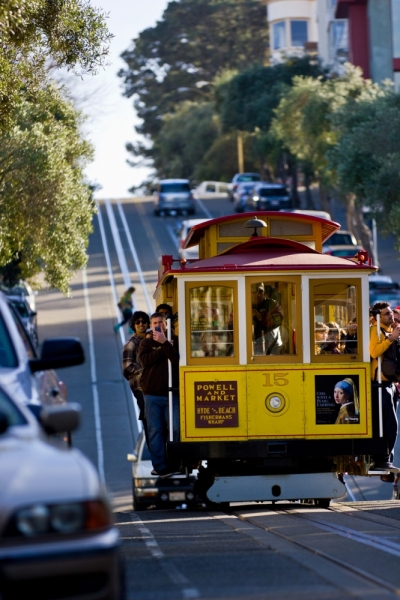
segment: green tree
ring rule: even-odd
[[[82,139],[80,131],[81,116],[63,96],[62,91],[52,84],[48,71],[49,62],[55,67],[63,67],[76,73],[95,73],[99,66],[104,65],[111,36],[107,29],[104,13],[90,5],[87,0],[3,0],[0,7],[0,40],[2,52],[0,58],[0,180],[1,207],[0,216],[0,256],[1,274],[9,280],[18,276],[32,278],[42,270],[48,283],[66,291],[72,272],[86,263],[86,249],[93,211],[89,189],[83,178],[83,166],[91,155],[91,147]]]
[[[380,231],[384,234],[393,234],[397,239],[397,247],[400,247],[400,95],[393,92],[391,87],[383,87],[367,82],[358,98],[350,97],[334,114],[332,118],[333,125],[338,134],[338,143],[327,153],[332,168],[336,171],[338,187],[347,200],[348,214],[348,225],[354,220],[359,228],[361,238],[366,249],[370,250],[371,236],[362,219],[362,207],[368,207],[377,221]]]
[[[216,105],[224,131],[237,130],[253,132],[257,129],[265,133],[269,130],[275,109],[292,84],[293,78],[299,76],[320,77],[322,73],[321,67],[308,57],[288,59],[285,63],[272,66],[252,66],[235,76],[229,81],[220,85],[216,92]]]
[[[291,58],[284,63],[272,66],[254,66],[247,69],[235,76],[229,81],[218,86],[216,90],[216,108],[220,117],[224,132],[239,130],[252,133],[252,155],[258,157],[259,169],[266,179],[273,179],[275,173],[284,179],[288,174],[292,178],[292,197],[294,204],[298,204],[297,187],[297,165],[293,155],[281,137],[271,130],[271,124],[274,116],[274,112],[281,100],[290,90],[294,77],[301,75],[316,78],[322,75],[321,67],[308,57],[302,58]]]
[[[268,36],[265,8],[258,0],[183,0],[169,2],[162,19],[155,26],[144,30],[134,41],[132,47],[121,54],[128,66],[118,74],[124,79],[126,97],[135,97],[134,105],[138,115],[144,123],[137,128],[138,132],[155,139],[162,125],[162,116],[174,112],[182,100],[202,101],[196,83],[213,81],[218,74],[227,69],[242,69],[253,63],[263,64],[265,58]]]
[[[91,158],[91,146],[81,138],[80,129],[81,119],[71,104],[64,100],[58,89],[50,84],[37,94],[35,105],[25,100],[20,102],[13,117],[14,125],[9,131],[0,133],[0,194],[1,200],[0,223],[0,263],[10,277],[10,266],[24,278],[31,279],[42,272],[50,285],[67,292],[72,272],[86,264],[86,251],[94,207],[90,201],[91,191],[84,182],[83,169],[87,160]]]
[[[272,128],[278,138],[289,150],[301,167],[305,175],[307,207],[314,208],[309,186],[313,180],[319,182],[321,200],[324,209],[329,210],[325,201],[326,196],[325,192],[326,186],[332,183],[332,174],[328,168],[327,151],[336,143],[336,136],[333,130],[330,116],[340,102],[344,102],[344,97],[339,94],[337,79],[324,81],[322,78],[294,77],[292,86],[281,100],[275,111],[275,117],[272,123]]]
[[[3,0],[0,7],[0,41],[2,50],[0,60],[0,128],[7,128],[11,123],[11,114],[16,104],[24,99],[34,100],[47,76],[45,66],[49,59],[58,67],[64,67],[79,73],[95,72],[100,66],[105,64],[110,40],[112,36],[107,29],[104,12],[91,6],[87,0]]]

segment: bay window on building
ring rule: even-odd
[[[272,48],[274,51],[278,50],[282,50],[290,48],[303,48],[309,39],[308,26],[308,21],[305,19],[283,19],[285,20],[278,21],[272,24]]]

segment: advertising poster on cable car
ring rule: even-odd
[[[315,380],[316,410],[316,425],[347,424],[358,424],[360,421],[359,406],[359,375],[353,375],[348,377],[337,375],[316,375]]]

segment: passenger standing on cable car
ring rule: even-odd
[[[170,359],[172,366],[173,409],[173,432],[175,441],[179,440],[179,402],[178,397],[179,367],[179,358],[178,337],[172,334],[171,343],[166,336],[166,325],[164,315],[160,313],[153,313],[150,318],[150,324],[152,331],[152,336],[143,340],[139,346],[138,357],[143,369],[141,377],[141,387],[143,392],[145,404],[145,411],[148,433],[148,445],[154,470],[152,474],[165,478],[175,474],[176,469],[167,464],[166,453],[167,429],[169,425],[169,398],[168,363]]]
[[[142,372],[142,368],[137,356],[140,343],[146,336],[146,331],[150,324],[149,317],[144,311],[135,311],[130,320],[130,326],[134,333],[126,343],[123,348],[122,367],[124,376],[129,382],[131,390],[136,399],[139,409],[139,415],[138,419],[142,421],[147,444],[148,443],[147,422],[146,423],[145,412],[144,399],[140,381]]]
[[[370,353],[372,361],[371,368],[372,379],[377,381],[378,357],[382,357],[392,344],[397,342],[400,335],[400,325],[395,325],[393,313],[390,307],[389,303],[381,301],[374,304],[372,308],[372,313],[376,315],[379,310],[380,318],[381,331],[378,335],[376,324],[370,328]],[[389,449],[389,454],[382,456],[375,456],[375,470],[386,470],[397,473],[400,469],[394,466],[392,462],[393,458],[393,452],[396,441],[398,430],[398,424],[396,412],[396,395],[395,384],[390,382],[382,373],[382,408],[383,432],[388,441]],[[377,388],[373,387],[373,402],[378,403],[378,395]]]

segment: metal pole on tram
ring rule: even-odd
[[[169,441],[173,442],[173,391],[172,387],[173,383],[172,378],[172,363],[168,358],[168,387],[169,417]],[[172,322],[171,315],[167,315],[167,338],[170,343],[172,336]]]
[[[381,356],[378,356],[378,363],[377,374],[379,386],[378,389],[378,398],[379,420],[379,437],[383,437],[383,428],[382,405],[382,376],[381,363],[382,359]],[[380,310],[376,315],[378,341],[380,338],[381,333],[380,324]]]

